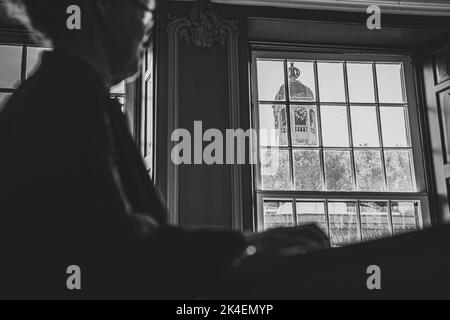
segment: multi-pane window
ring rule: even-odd
[[[52,50],[48,48],[18,44],[16,45],[11,45],[0,45],[0,111],[1,111],[7,100],[15,91],[20,85],[24,81],[29,78],[40,64],[42,52]],[[124,81],[111,89],[111,97],[117,99],[122,105],[124,111],[125,105],[125,100],[126,94],[125,83]]]
[[[0,45],[0,112],[4,105],[9,98],[15,91],[21,83],[27,79],[33,72],[39,64],[40,60],[40,56],[42,52],[49,49],[38,47],[34,47],[26,45]]]
[[[418,127],[416,108],[407,74],[408,60],[402,57],[355,56],[351,55],[337,59],[330,55],[255,53],[255,123],[259,128],[259,164],[257,170],[258,225],[260,229],[316,223],[329,235],[333,245],[339,246],[359,241],[365,241],[422,228],[422,214],[428,210],[421,161],[421,148],[417,133],[411,134],[411,118]]]

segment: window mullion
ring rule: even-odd
[[[388,202],[388,210],[389,220],[388,218],[389,223],[389,227],[390,229],[391,235],[394,235],[394,226],[392,210],[392,202],[390,199]]]
[[[292,147],[291,124],[291,116],[290,95],[289,82],[288,73],[287,60],[284,60],[284,70],[285,92],[286,109],[287,125],[287,131],[289,151],[290,167],[291,190],[295,190],[294,177],[294,171],[293,154]]]
[[[356,209],[357,225],[359,240],[361,243],[363,240],[362,229],[362,224],[360,208],[360,201],[358,198],[356,201]]]
[[[357,189],[356,166],[354,151],[353,137],[352,126],[352,122],[350,102],[349,91],[348,81],[347,66],[347,62],[343,62],[344,71],[344,84],[346,100],[347,104],[346,105],[347,115],[348,129],[349,139],[351,151],[351,162],[352,170],[353,186],[353,190],[356,191]]]
[[[292,207],[293,211],[292,209],[293,214],[293,218],[294,226],[298,227],[297,214],[297,207],[296,209],[297,199],[295,198],[293,198],[292,203],[293,209]]]
[[[21,71],[21,79],[20,83],[22,83],[26,80],[27,70],[27,61],[28,49],[28,45],[26,44],[22,46],[22,52]]]
[[[384,186],[384,191],[388,191],[387,177],[387,173],[385,159],[384,146],[384,142],[382,130],[381,118],[380,103],[379,99],[378,82],[377,72],[376,68],[376,64],[374,61],[373,66],[374,87],[375,91],[376,107],[377,122],[379,137],[379,141],[381,153],[382,168],[383,172]]]
[[[326,191],[325,169],[324,151],[323,144],[322,123],[321,114],[321,110],[320,91],[319,87],[318,66],[317,61],[314,61],[314,70],[316,94],[317,108],[317,125],[318,129],[319,149],[319,153],[321,165],[322,190]]]
[[[331,224],[329,215],[328,204],[328,199],[325,199],[324,203],[325,219],[326,219],[327,233],[328,237],[330,240],[331,242]]]

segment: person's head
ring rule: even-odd
[[[39,31],[51,40],[55,49],[62,48],[76,49],[76,45],[82,47],[84,51],[93,52],[100,50],[104,52],[107,66],[113,83],[117,83],[134,75],[138,71],[144,47],[150,34],[153,24],[153,17],[152,10],[154,10],[156,0],[15,0],[25,8],[33,28]],[[81,30],[69,30],[67,23],[73,12],[67,9],[74,4],[80,8]]]

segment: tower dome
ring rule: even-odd
[[[318,140],[317,133],[317,118],[315,105],[304,105],[305,101],[313,103],[315,100],[313,91],[299,80],[298,80],[302,72],[291,63],[288,71],[289,89],[290,97],[289,95],[291,118],[291,133],[292,143],[296,145],[317,145]],[[287,134],[288,122],[287,108],[283,105],[273,105],[274,118],[275,122],[275,129],[277,129],[277,140],[280,145],[286,145],[288,140]],[[283,83],[275,97],[275,101],[286,101],[285,96],[286,92],[285,87]],[[303,104],[300,105],[291,105],[296,102]]]
[[[294,66],[294,63],[291,63],[288,72],[290,97],[289,97],[291,101],[300,101],[305,102],[310,101],[314,101],[314,94],[312,90],[308,87],[298,80],[301,74],[300,70]],[[280,88],[276,96],[275,101],[283,100],[282,101],[286,100],[285,97],[286,90],[285,89],[285,83]]]

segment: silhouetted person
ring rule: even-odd
[[[151,0],[24,0],[19,2],[24,4],[33,26],[52,41],[54,51],[45,53],[40,67],[35,74],[20,87],[7,104],[0,116],[0,241],[1,251],[0,296],[9,298],[191,298],[214,295],[214,289],[223,289],[220,279],[232,262],[241,255],[249,242],[239,233],[215,231],[187,232],[167,225],[165,208],[160,200],[146,171],[141,156],[134,144],[119,104],[109,98],[110,87],[136,74],[139,70],[145,43],[152,25]],[[82,291],[69,291],[66,286],[66,268],[72,265],[80,266],[82,273]],[[67,7],[74,4],[80,6],[82,15],[82,29],[69,31],[66,27]],[[263,246],[270,237],[258,236],[255,241]]]

